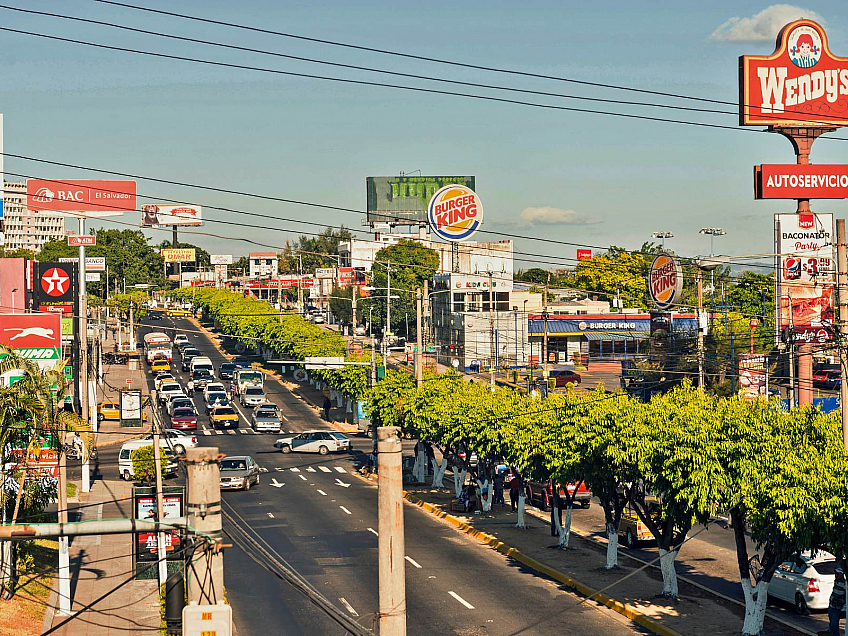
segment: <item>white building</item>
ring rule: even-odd
[[[249,253],[249,279],[255,279],[265,277],[276,277],[278,273],[278,262],[279,258],[277,254],[272,252],[266,253]]]
[[[340,267],[364,268],[365,272],[370,272],[376,253],[382,249],[397,244],[400,240],[405,239],[418,241],[428,247],[434,248],[437,246],[431,243],[425,231],[413,233],[398,233],[376,232],[373,240],[350,239],[340,242],[338,246],[338,253],[340,257]]]
[[[27,249],[37,253],[41,250],[44,244],[52,240],[63,239],[66,235],[64,217],[53,213],[33,211],[26,207],[26,182],[4,182],[4,223],[5,245],[6,250]]]

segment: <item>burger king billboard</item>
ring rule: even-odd
[[[683,277],[681,265],[670,253],[658,253],[652,262],[648,278],[648,292],[657,309],[664,310],[668,309],[679,302],[682,294],[683,282]]]
[[[479,198],[473,190],[465,185],[455,184],[448,184],[436,191],[430,200],[428,207],[428,219],[431,230],[442,239],[453,242],[467,240],[476,233],[482,224],[483,216],[483,208]]]

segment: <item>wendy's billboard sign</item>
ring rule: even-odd
[[[848,58],[834,56],[830,51],[824,29],[814,21],[802,19],[786,25],[778,34],[775,51],[768,56],[748,55],[740,57],[739,66],[740,94],[740,125],[746,125],[834,127],[848,125]]]

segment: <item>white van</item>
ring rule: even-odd
[[[127,481],[131,481],[134,477],[131,456],[133,451],[144,446],[152,446],[152,440],[137,439],[131,440],[123,444],[120,451],[118,461],[118,467],[121,478]],[[161,460],[167,461],[166,472],[169,475],[176,475],[178,464],[170,447],[167,439],[160,439],[160,447],[162,451]]]
[[[190,372],[194,372],[195,369],[200,368],[207,368],[214,377],[214,368],[212,362],[210,358],[205,356],[196,356],[191,359],[190,366]]]

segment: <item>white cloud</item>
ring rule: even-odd
[[[800,18],[811,19],[823,23],[823,19],[816,12],[787,4],[776,4],[770,6],[750,17],[732,17],[721,25],[709,36],[710,40],[725,42],[759,42],[774,41],[782,27],[791,22]]]
[[[587,218],[579,214],[574,209],[565,210],[549,206],[543,207],[530,207],[526,208],[518,215],[521,222],[532,225],[560,225],[564,224],[575,225],[585,225],[598,222]]]

